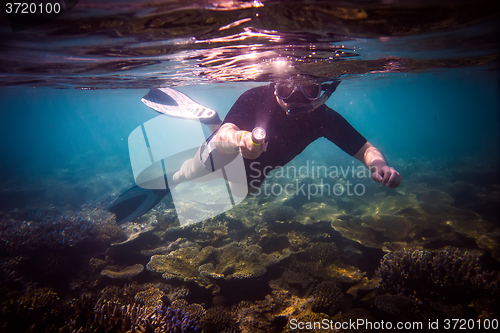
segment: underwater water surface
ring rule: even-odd
[[[0,303],[0,332],[337,332],[411,329],[430,332],[499,328],[500,211],[499,132],[498,5],[493,1],[303,1],[83,1],[61,16],[37,26],[21,27],[4,14],[0,31]],[[227,188],[210,187],[205,181],[178,187],[188,195],[178,199],[173,192],[144,215],[119,225],[108,207],[137,182],[129,139],[161,116],[159,143],[166,155],[197,148],[212,131],[195,121],[163,116],[140,101],[152,88],[173,87],[224,118],[244,91],[299,74],[341,83],[326,103],[383,153],[388,165],[398,171],[404,181],[394,190],[373,181],[367,167],[324,138],[318,139],[287,164],[269,173],[258,192],[227,208],[223,203]],[[181,212],[198,222],[183,227]]]

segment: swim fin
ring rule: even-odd
[[[155,111],[174,117],[198,120],[204,124],[209,125],[222,123],[217,112],[213,110],[195,102],[189,97],[183,93],[175,89],[167,87],[161,88],[153,88],[140,100]]]
[[[162,190],[157,190],[145,189],[138,186],[134,186],[122,194],[115,200],[111,204],[108,210],[116,215],[116,223],[119,224],[132,221],[146,213],[158,204],[160,200],[164,198],[170,191],[170,189]]]

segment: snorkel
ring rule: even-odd
[[[320,83],[323,94],[319,93],[321,95],[314,99],[310,99],[302,98],[301,103],[295,103],[290,101],[289,99],[297,96],[291,96],[298,93],[296,88],[294,88],[292,93],[286,98],[281,98],[277,92],[277,89],[275,89],[275,95],[278,102],[282,109],[286,112],[287,116],[298,118],[308,113],[313,111],[325,103],[331,96],[341,82],[340,80],[333,80],[332,83],[328,84],[324,82]]]
[[[317,108],[326,103],[326,102],[331,96],[334,93],[338,86],[341,82],[340,80],[335,80],[331,82],[333,83],[327,84],[323,83],[321,84],[327,86],[327,88],[325,89],[323,94],[316,100],[311,103],[311,106],[313,110]]]

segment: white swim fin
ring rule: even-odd
[[[222,123],[217,112],[194,101],[189,97],[183,93],[175,89],[167,87],[161,88],[153,88],[140,100],[145,104],[154,110],[169,116],[188,119],[198,120],[204,124],[209,125]]]

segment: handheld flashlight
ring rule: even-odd
[[[257,127],[252,130],[252,139],[253,143],[258,144],[260,144],[264,142],[266,138],[266,131],[261,127]]]

